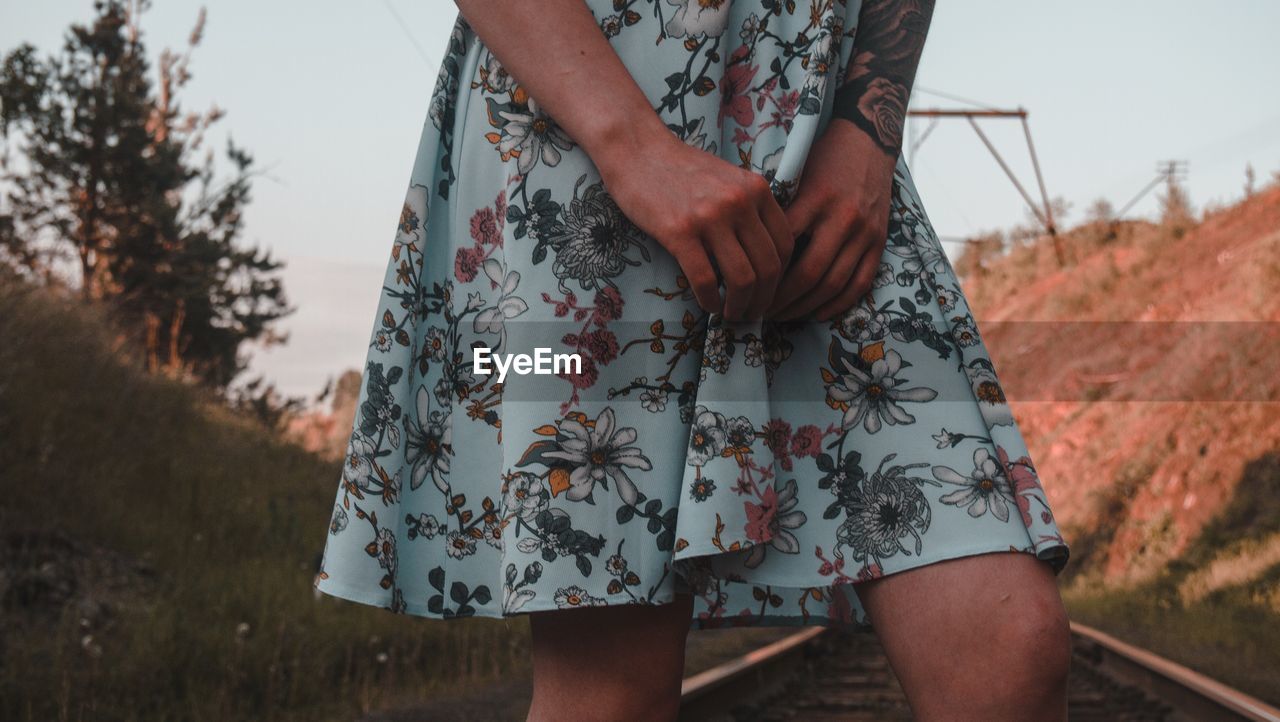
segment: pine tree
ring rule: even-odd
[[[24,44],[6,56],[0,74],[0,138],[4,143],[3,179],[10,185],[0,217],[0,259],[48,283],[60,277],[59,264],[71,259],[84,300],[109,302],[130,332],[129,344],[155,368],[181,372],[225,388],[247,365],[238,350],[244,341],[280,342],[272,323],[290,312],[278,272],[283,265],[261,249],[240,247],[243,208],[249,201],[254,162],[248,152],[229,141],[226,155],[235,172],[229,180],[220,181],[210,151],[198,166],[189,159],[200,149],[206,130],[224,114],[216,107],[202,114],[182,112],[176,95],[191,77],[189,57],[203,36],[203,10],[182,56],[164,50],[159,61],[159,82],[154,88],[138,22],[150,1],[99,0],[92,25],[72,24],[60,53],[41,61],[32,46]]]

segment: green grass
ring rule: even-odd
[[[1129,589],[1107,589],[1094,584],[1086,572],[1064,592],[1070,617],[1203,673],[1280,707],[1280,690],[1274,683],[1280,676],[1280,566],[1274,566],[1249,582],[1220,589],[1193,603],[1185,603],[1178,593],[1179,586],[1192,574],[1222,556],[1243,553],[1280,530],[1280,453],[1273,452],[1248,462],[1232,498],[1181,555],[1148,581]]]
[[[311,584],[338,479],[339,467],[272,437],[199,390],[182,383],[141,373],[112,353],[110,323],[100,309],[65,301],[6,276],[0,279],[0,537],[9,579],[0,578],[4,620],[0,625],[0,717],[6,720],[257,719],[352,719],[362,710],[474,683],[522,667],[528,646],[525,621],[455,620],[444,625],[313,595]],[[42,603],[40,561],[24,541],[59,533],[92,551],[83,567],[64,560],[77,591],[63,608]],[[109,612],[81,627],[85,597],[110,603]],[[108,558],[124,560],[123,582],[100,570]]]
[[[1175,661],[1275,705],[1280,705],[1280,692],[1275,683],[1280,671],[1280,613],[1257,599],[1250,589],[1236,588],[1212,596],[1200,602],[1184,606],[1166,585],[1155,583],[1134,589],[1097,592],[1069,591],[1065,596],[1070,618],[1103,630],[1128,642]],[[1280,570],[1273,570],[1259,585],[1269,585],[1273,590],[1280,582]]]
[[[213,395],[182,382],[146,373],[111,350],[112,323],[103,310],[23,283],[0,272],[0,588],[0,720],[352,720],[364,712],[479,699],[523,719],[520,699],[492,699],[490,683],[529,675],[527,618],[436,621],[410,617],[315,594],[312,585],[341,468],[272,435]],[[693,632],[685,671],[694,673],[797,630],[772,628]]]

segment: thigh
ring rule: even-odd
[[[555,709],[559,716],[581,712],[577,719],[611,718],[604,710],[617,709],[611,719],[623,719],[622,714],[634,715],[638,719],[657,719],[676,708],[683,676],[685,644],[692,614],[693,598],[686,594],[677,594],[673,603],[659,605],[639,604],[591,607],[530,613],[534,672],[535,702]]]
[[[857,593],[917,716],[922,719],[989,719],[993,708],[1014,719],[1023,718],[1011,704],[1055,708],[1059,701],[1045,696],[1058,694],[1055,683],[1069,662],[1069,635],[1066,613],[1050,565],[1024,552],[996,552],[951,559],[856,585]]]

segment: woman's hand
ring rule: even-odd
[[[785,214],[762,175],[741,168],[713,154],[685,143],[664,127],[664,136],[645,138],[643,145],[602,147],[592,157],[600,169],[605,186],[627,218],[658,241],[676,258],[700,305],[705,311],[722,313],[726,320],[762,319],[792,253],[794,239]],[[724,279],[726,293],[722,303],[716,274],[712,266],[712,258]]]
[[[841,118],[833,118],[811,148],[796,194],[785,214],[796,237],[808,234],[809,241],[785,273],[766,316],[776,320],[792,320],[811,313],[821,321],[848,310],[870,290],[886,246],[894,168],[897,156],[887,152],[860,128]]]
[[[762,318],[794,244],[786,218],[763,177],[685,143],[667,128],[606,38],[588,5],[580,0],[541,0],[535,3],[498,0],[457,0],[459,11],[511,75],[584,150],[600,170],[605,186],[626,216],[671,252],[688,278],[700,306],[731,320]],[[712,257],[722,272],[727,291],[722,303]]]

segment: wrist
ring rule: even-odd
[[[887,169],[891,173],[897,162],[899,154],[897,149],[887,147],[871,134],[866,127],[844,116],[833,116],[825,132],[830,133],[839,138],[841,143],[854,155],[872,164]]]
[[[637,149],[649,150],[660,144],[675,139],[675,135],[661,120],[659,116],[646,107],[644,112],[637,114],[617,114],[612,116],[598,117],[580,143],[605,180],[607,187],[609,178],[614,177],[635,160]]]

